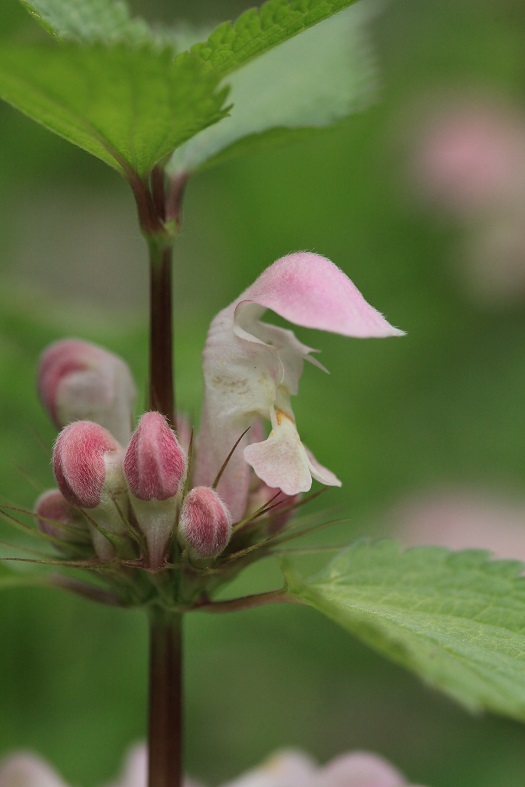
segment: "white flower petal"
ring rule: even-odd
[[[320,464],[309,449],[305,447],[305,452],[308,458],[310,471],[313,477],[321,483],[327,486],[335,486],[340,487],[342,484],[335,474]]]
[[[244,458],[253,468],[257,476],[272,488],[279,488],[286,494],[291,496],[301,492],[306,492],[311,488],[312,482],[309,460],[296,429],[294,421],[282,411],[278,410],[276,416],[277,422],[266,441],[249,445],[244,449]]]

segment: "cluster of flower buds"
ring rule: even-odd
[[[41,530],[65,545],[90,533],[95,554],[103,561],[137,556],[137,543],[143,543],[142,554],[149,568],[161,568],[169,558],[172,539],[176,536],[193,561],[208,561],[219,556],[230,540],[232,529],[230,513],[214,489],[204,486],[187,489],[187,455],[165,417],[156,411],[143,414],[134,432],[129,435],[135,389],[131,375],[124,361],[101,348],[80,340],[65,340],[54,344],[44,352],[40,363],[39,386],[41,398],[55,423],[63,428],[56,441],[53,454],[53,468],[58,490],[50,490],[40,497],[35,506],[35,513]],[[117,441],[116,433],[125,441]]]
[[[344,272],[323,256],[301,251],[277,260],[212,321],[203,354],[204,401],[194,456],[189,461],[191,431],[184,419],[178,419],[178,435],[160,412],[145,412],[132,435],[136,390],[126,362],[101,347],[74,338],[54,343],[41,357],[38,380],[40,396],[56,427],[63,428],[55,444],[53,466],[59,491],[45,503],[39,500],[35,514],[45,534],[66,543],[73,536],[88,532],[99,560],[140,560],[153,570],[174,562],[173,544],[179,541],[182,556],[195,565],[206,564],[222,555],[224,560],[253,553],[253,548],[274,545],[302,495],[310,491],[314,479],[327,486],[341,486],[341,482],[330,470],[319,463],[300,437],[290,399],[297,394],[305,361],[320,366],[313,349],[301,343],[293,332],[260,319],[267,309],[296,325],[358,338],[400,336],[403,332],[391,326],[363,297]]]

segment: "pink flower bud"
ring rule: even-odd
[[[144,501],[155,500],[165,500],[176,495],[185,472],[186,460],[182,449],[174,433],[163,416],[157,412],[148,412],[142,416],[128,446],[124,461],[124,470],[130,491],[139,499]]]
[[[186,457],[174,433],[163,416],[157,412],[148,412],[142,416],[129,444],[124,461],[124,471],[130,492],[131,504],[139,526],[146,537],[148,549],[148,563],[151,568],[158,568],[163,565],[169,543],[175,528],[178,494],[186,469]]]
[[[212,488],[202,486],[193,488],[185,498],[182,507],[179,524],[179,535],[182,542],[189,550],[191,555],[198,559],[208,559],[217,557],[226,547],[231,537],[232,529],[231,516],[227,508],[218,495]]]
[[[61,492],[70,504],[89,510],[91,519],[107,531],[119,535],[126,533],[126,527],[121,515],[126,513],[127,499],[127,489],[122,468],[123,448],[107,430],[95,423],[87,421],[77,421],[65,427],[59,435],[55,444],[53,456],[53,466],[56,480]],[[114,549],[108,540],[94,525],[90,525],[94,546],[100,558],[109,559],[114,556]]]
[[[122,359],[101,347],[81,340],[67,339],[52,343],[41,356],[38,375],[38,387],[40,398],[58,428],[77,420],[91,420],[105,427],[124,443],[128,441],[131,431],[132,416],[136,395],[135,386],[128,366]]]
[[[77,421],[65,427],[59,435],[55,444],[53,455],[53,466],[56,479],[61,492],[70,504],[83,508],[96,508],[101,502],[107,475],[114,475],[115,466],[120,464],[122,456],[122,448],[112,435],[107,430],[95,423],[88,421]]]
[[[87,524],[81,517],[76,509],[67,501],[59,490],[53,489],[41,494],[35,502],[34,511],[37,517],[37,522],[40,529],[45,534],[67,542],[84,541],[87,534]]]

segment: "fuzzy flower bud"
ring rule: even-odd
[[[217,557],[226,547],[231,537],[232,529],[231,516],[227,508],[215,491],[208,487],[200,486],[192,489],[184,499],[179,522],[179,538],[188,549],[192,557],[199,559],[209,559]]]
[[[131,503],[140,528],[146,537],[150,567],[157,568],[162,565],[168,544],[174,530],[175,524],[178,493],[186,471],[186,456],[175,435],[164,417],[158,411],[143,414],[128,446],[124,460],[124,472],[130,492]]]
[[[59,490],[51,489],[41,494],[35,502],[34,510],[40,530],[45,534],[66,542],[85,542],[87,535],[87,523],[81,517],[78,512],[65,498]]]
[[[38,375],[38,388],[40,397],[56,426],[60,428],[76,420],[91,420],[106,428],[124,444],[128,441],[131,431],[132,416],[136,395],[135,385],[127,364],[119,357],[99,346],[81,340],[67,339],[52,343],[41,356]]]
[[[116,535],[122,535],[127,531],[120,512],[124,513],[127,501],[127,490],[122,468],[123,448],[107,430],[95,423],[87,421],[77,421],[65,427],[59,435],[55,444],[53,455],[53,470],[60,490],[68,502],[77,507],[89,510],[90,518],[104,529]],[[110,559],[114,554],[114,550],[108,539],[90,523],[94,545],[98,555],[103,559]]]
[[[158,412],[147,412],[142,416],[129,444],[124,461],[124,470],[129,487],[134,496],[143,501],[158,500],[165,500],[176,495],[185,472],[185,456],[174,433],[163,416]]]

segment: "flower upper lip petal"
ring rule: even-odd
[[[279,259],[263,272],[253,284],[245,290],[235,303],[236,311],[242,314],[243,302],[248,301],[274,311],[282,317],[297,325],[360,338],[404,335],[403,331],[391,326],[379,312],[367,303],[357,288],[340,268],[325,257],[309,252],[297,252]]]

